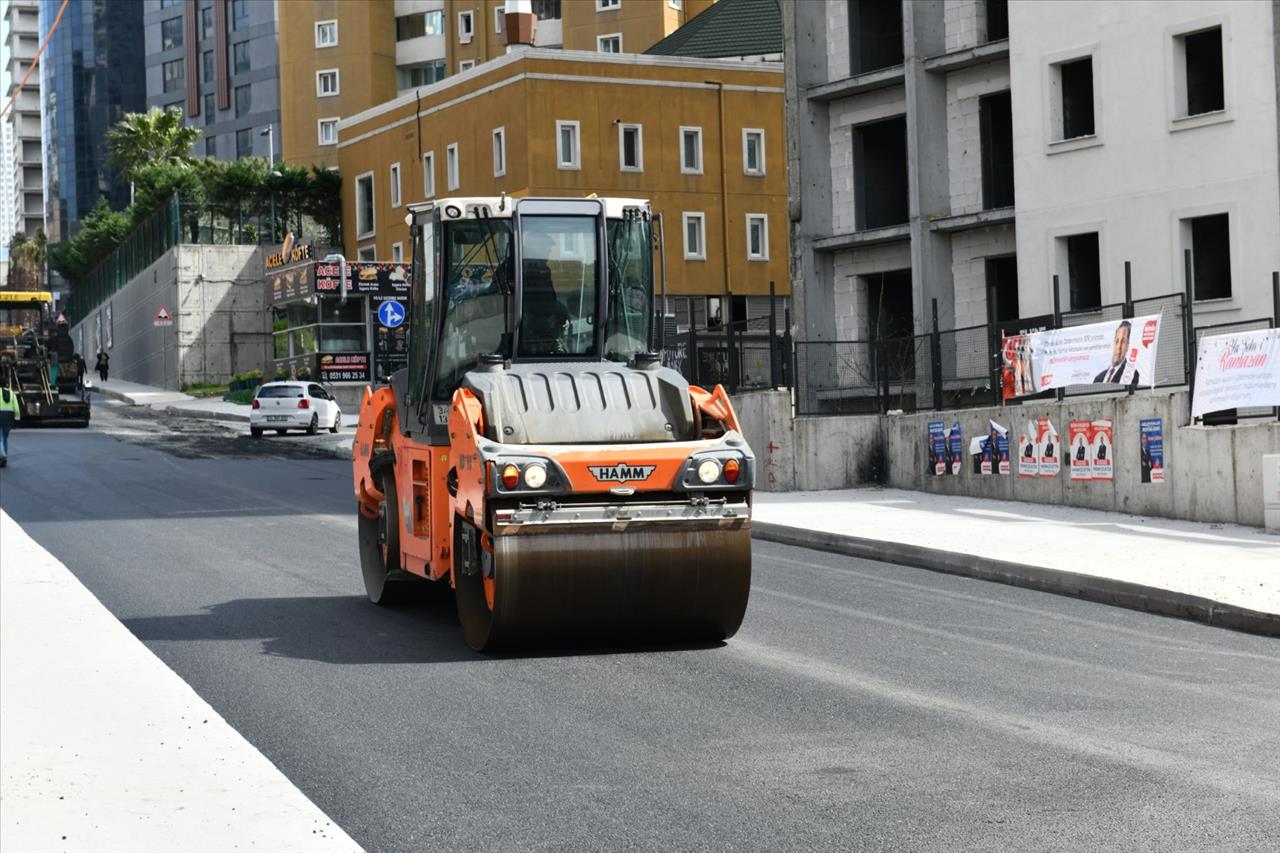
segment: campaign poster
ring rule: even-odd
[[[1039,470],[1037,451],[1037,427],[1035,419],[1024,424],[1023,432],[1019,436],[1017,445],[1019,451],[1017,467],[1019,476],[1033,478],[1038,476]]]
[[[963,464],[962,441],[962,433],[959,421],[954,421],[947,436],[947,442],[950,459],[950,473],[954,476],[959,476],[962,471]]]
[[[1068,430],[1070,453],[1070,480],[1075,481],[1086,481],[1092,478],[1092,461],[1090,435],[1091,429],[1091,422],[1086,420],[1071,420],[1068,425]]]
[[[1037,448],[1039,477],[1054,477],[1060,472],[1060,456],[1061,452],[1059,438],[1051,419],[1047,417],[1037,419]]]
[[[1003,338],[1002,347],[1002,365],[1001,378],[1002,398],[1006,400],[1017,397],[1036,393],[1035,383],[1033,378],[1029,335],[1020,334]]]
[[[1112,480],[1114,465],[1113,427],[1111,419],[1100,419],[1092,422],[1090,430],[1090,478],[1094,480]]]
[[[1161,315],[1140,317],[1045,331],[1030,335],[1031,360],[1036,389],[1041,391],[1075,385],[1099,384],[1121,386],[1155,385],[1156,358]]]
[[[1163,483],[1165,478],[1165,469],[1163,457],[1163,433],[1162,418],[1154,418],[1140,420],[1140,482],[1144,484],[1151,483]]]
[[[1280,328],[1202,337],[1200,341],[1197,361],[1194,396],[1191,413],[1193,417],[1226,409],[1280,406]]]
[[[930,421],[927,426],[928,430],[928,472],[934,476],[940,476],[946,473],[947,469],[945,431],[945,421]]]

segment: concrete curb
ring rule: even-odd
[[[133,399],[120,392],[93,385],[88,389],[91,393],[98,394],[129,405],[140,405],[133,401]]]
[[[1265,613],[1218,602],[1211,599],[1140,584],[1060,570],[1019,564],[1002,560],[902,543],[807,529],[752,520],[752,536],[762,540],[969,577],[1201,622],[1214,626],[1268,636],[1280,636],[1280,614]]]
[[[242,414],[200,409],[189,409],[171,405],[163,405],[162,411],[166,414],[176,416],[192,418],[198,418],[238,423],[248,423],[250,419],[249,413]]]

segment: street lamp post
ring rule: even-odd
[[[274,123],[269,123],[264,129],[260,131],[260,136],[267,136],[269,148],[269,161],[272,174],[276,174],[274,156]],[[271,193],[271,237],[273,243],[276,239],[276,195],[274,187]]]

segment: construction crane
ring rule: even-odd
[[[364,392],[352,456],[361,566],[368,598],[378,605],[396,601],[424,579],[452,585],[465,640],[477,651],[568,638],[725,640],[738,630],[747,606],[751,567],[750,524],[755,461],[725,390],[695,388],[655,356],[654,228],[647,201],[611,198],[502,198],[453,198],[409,207],[413,253],[408,367],[394,374],[388,386]]]

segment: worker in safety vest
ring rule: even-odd
[[[20,420],[21,412],[17,393],[7,387],[0,386],[0,467],[5,467],[7,463],[8,439],[9,433],[16,421]]]

